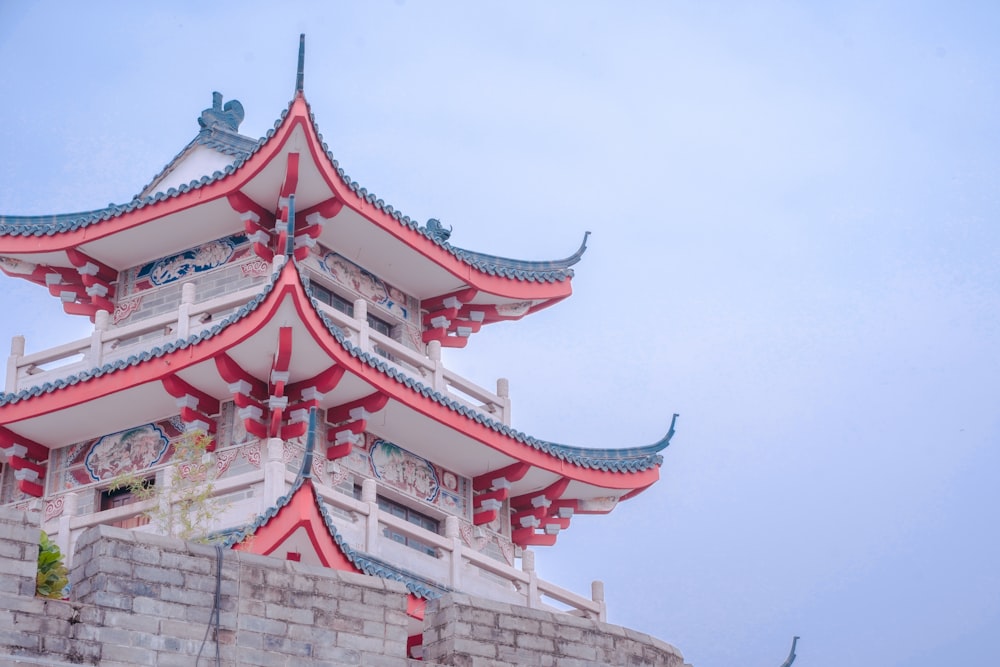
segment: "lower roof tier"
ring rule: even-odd
[[[454,400],[397,369],[394,365],[359,348],[316,304],[294,261],[277,263],[272,279],[255,298],[224,320],[188,338],[152,348],[110,364],[0,398],[0,452],[15,452],[10,447],[20,443],[22,456],[41,461],[49,450],[178,413],[193,428],[211,428],[222,401],[234,400],[248,432],[262,438],[302,438],[310,407],[324,411],[328,438],[324,445],[328,458],[343,456],[363,432],[375,433],[473,480],[476,520],[491,520],[501,502],[508,502],[521,537],[541,538],[537,531],[547,518],[571,516],[573,512],[604,512],[654,483],[673,429],[662,440],[645,447],[622,449],[592,449],[558,444],[531,437]]]

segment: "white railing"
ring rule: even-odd
[[[387,549],[400,546],[383,536],[383,526],[434,548],[437,556],[430,556],[414,551],[406,568],[455,590],[535,608],[559,611],[604,621],[607,614],[602,582],[594,581],[589,599],[538,577],[534,565],[534,552],[523,549],[520,569],[468,547],[460,537],[460,519],[450,515],[445,517],[443,535],[425,529],[380,509],[377,503],[377,482],[372,479],[364,479],[360,500],[319,483],[314,486],[325,502],[345,514],[355,526],[342,531],[360,535],[356,546],[369,555],[381,558]],[[272,506],[295,480],[295,474],[286,469],[279,440],[274,447],[269,447],[261,469],[218,479],[213,482],[213,496],[217,498],[252,487],[260,491],[246,501],[255,509],[254,515]],[[84,515],[78,513],[79,493],[94,490],[83,489],[65,493],[62,513],[46,522],[44,528],[66,554],[72,554],[75,538],[84,530],[94,525],[120,523],[154,509],[157,498]],[[169,485],[176,474],[173,465],[163,469],[163,482]],[[163,527],[151,525],[138,530],[155,532]],[[476,569],[489,573],[490,577],[474,577]],[[546,605],[545,598],[558,602],[562,607]]]
[[[118,326],[111,325],[107,311],[97,311],[92,335],[33,354],[25,354],[24,336],[13,336],[8,360],[5,388],[8,394],[98,367],[142,351],[196,334],[238,309],[260,292],[260,287],[253,287],[201,302],[195,302],[195,285],[187,282],[182,289],[181,300],[177,310],[148,318],[140,322]],[[440,343],[432,340],[425,355],[371,329],[367,322],[367,302],[359,298],[352,317],[322,303],[320,307],[326,315],[344,330],[352,344],[371,354],[379,354],[398,369],[452,399],[506,424],[510,424],[510,403],[507,380],[502,378],[497,381],[497,392],[493,393],[446,369],[442,363]]]
[[[358,500],[323,485],[316,485],[319,493],[327,503],[358,517],[364,524],[364,551],[376,557],[380,555],[381,547],[390,541],[382,537],[381,526],[387,526],[396,532],[435,548],[444,568],[448,573],[446,584],[456,590],[465,590],[463,580],[470,566],[487,572],[507,584],[504,588],[518,598],[518,602],[532,608],[551,608],[543,602],[546,597],[568,607],[568,613],[606,621],[606,606],[601,581],[593,582],[591,599],[587,598],[538,577],[534,567],[534,553],[526,549],[522,553],[520,569],[470,548],[463,543],[459,534],[459,517],[447,516],[444,523],[444,535],[437,534],[379,509],[377,502],[376,480],[365,479],[362,486],[362,499]]]

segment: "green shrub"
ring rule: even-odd
[[[51,541],[46,533],[42,531],[40,537],[40,546],[38,556],[38,567],[36,579],[36,595],[40,597],[59,599],[63,598],[63,592],[68,584],[67,569],[63,561],[61,552],[58,546]]]

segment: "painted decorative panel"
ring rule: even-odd
[[[344,467],[367,477],[374,477],[384,484],[409,496],[438,507],[451,514],[468,518],[469,480],[437,465],[389,441],[367,433],[363,444],[356,446],[350,455],[341,460]]]
[[[173,454],[173,443],[185,436],[185,427],[178,416],[154,423],[146,424],[76,444],[53,452],[52,469],[54,473],[55,484],[54,491],[73,488],[101,481],[106,481],[124,473],[143,471],[169,461]]]
[[[344,286],[373,304],[377,305],[401,319],[414,323],[419,318],[419,303],[415,298],[388,284],[378,277],[332,251],[321,250],[318,259],[319,267],[336,282]]]
[[[245,234],[239,234],[212,241],[125,271],[121,283],[120,296],[125,297],[159,287],[245,259],[251,252],[251,244]]]
[[[131,294],[174,282],[193,275],[211,270],[240,259],[249,252],[250,246],[246,235],[235,235],[207,243],[135,268],[129,283]]]

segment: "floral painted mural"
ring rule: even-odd
[[[134,294],[165,285],[242,260],[250,254],[251,248],[250,242],[245,234],[239,234],[215,240],[128,270],[123,281],[123,295]]]
[[[120,474],[145,470],[169,461],[173,453],[173,443],[185,435],[185,428],[178,416],[154,423],[146,424],[79,443],[53,453],[52,468],[56,485],[54,490],[67,489],[112,479]]]
[[[372,470],[377,478],[391,486],[427,502],[433,502],[437,499],[440,488],[440,482],[434,466],[426,460],[417,456],[386,440],[376,439],[372,444],[369,453]]]
[[[343,285],[372,303],[406,321],[414,321],[418,313],[417,301],[400,290],[386,283],[381,279],[332,251],[323,251],[318,259],[320,268],[336,282]]]
[[[345,468],[367,477],[374,477],[389,486],[409,496],[434,505],[451,514],[470,519],[467,498],[470,492],[469,480],[437,465],[389,441],[367,433],[364,441],[353,449],[351,454],[341,460]]]

